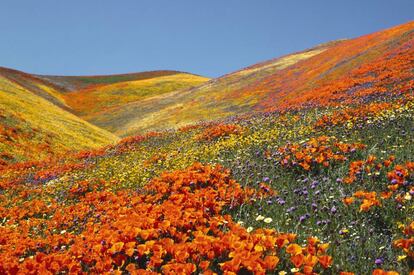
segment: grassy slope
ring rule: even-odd
[[[258,64],[237,72],[212,80],[192,89],[185,91],[168,93],[131,104],[119,110],[107,124],[119,124],[120,130],[127,133],[142,132],[154,129],[172,128],[200,120],[211,120],[254,110],[259,111],[277,109],[295,108],[309,104],[318,104],[323,101],[324,105],[335,104],[345,92],[354,86],[359,86],[362,95],[371,84],[369,79],[365,78],[358,83],[352,83],[348,78],[360,79],[360,72],[356,71],[362,64],[369,70],[369,66],[375,67],[377,62],[387,56],[391,58],[399,58],[392,55],[393,51],[406,44],[412,43],[413,37],[414,21],[406,24],[387,30],[349,40],[344,40],[325,44],[309,50]],[[385,68],[386,61],[382,60],[382,64]]]
[[[163,93],[117,108],[116,112],[110,117],[98,117],[92,121],[100,125],[103,123],[117,125],[118,131],[124,135],[129,135],[150,130],[177,127],[204,119],[211,119],[220,118],[243,111],[247,111],[249,107],[249,103],[254,103],[258,100],[253,98],[238,98],[226,99],[229,91],[239,88],[248,83],[254,83],[271,72],[282,69],[299,61],[310,57],[323,51],[323,48],[317,48],[296,54],[264,63],[261,71],[250,66],[247,72],[241,71],[215,79],[209,81],[195,87],[181,90],[173,90],[168,93]],[[223,109],[216,108],[222,103]]]
[[[62,108],[66,110],[70,110],[71,109],[66,103],[61,93],[62,87],[54,84],[46,80],[30,74],[8,68],[0,67],[0,76],[4,77],[15,84],[20,86],[30,91],[34,94],[41,97]]]
[[[119,135],[125,135],[128,129],[122,127],[124,118],[118,119],[120,111],[126,118],[127,122],[131,117],[135,119],[134,109],[128,107],[134,103],[146,100],[150,98],[162,97],[163,94],[184,89],[198,85],[207,81],[207,78],[185,73],[170,74],[152,77],[144,79],[132,80],[90,86],[81,90],[65,94],[64,96],[66,101],[78,115],[92,123]]]
[[[181,73],[177,71],[167,70],[161,70],[157,71],[153,71],[133,73],[126,74],[108,75],[86,76],[57,76],[39,75],[36,77],[43,79],[60,87],[66,92],[76,91],[97,85],[103,85],[114,84],[120,82],[142,80],[157,77],[172,75],[179,73]]]
[[[1,163],[6,163],[32,159],[40,159],[69,150],[78,150],[94,148],[106,145],[118,139],[116,136],[75,116],[76,113],[93,121],[98,115],[102,119],[109,116],[118,108],[132,101],[137,101],[149,96],[199,84],[207,80],[206,78],[174,71],[159,71],[107,76],[38,76],[7,68],[0,68],[1,83],[0,88],[3,93],[0,99],[2,118],[0,125],[3,135],[0,146]],[[112,126],[107,128],[115,131]]]
[[[65,159],[69,163],[74,162],[87,165],[71,172],[62,172],[60,166],[48,168],[33,180],[30,173],[19,187],[22,193],[33,186],[33,182],[39,183],[31,198],[49,201],[60,198],[53,207],[61,210],[63,214],[48,214],[44,221],[65,219],[66,226],[53,229],[53,222],[49,223],[51,235],[57,236],[63,232],[79,246],[69,244],[61,252],[71,260],[73,254],[79,253],[79,247],[86,250],[112,235],[108,248],[116,242],[126,242],[123,235],[114,232],[127,232],[138,216],[128,216],[128,222],[124,223],[121,209],[129,202],[123,199],[106,202],[111,193],[121,196],[117,191],[124,190],[135,199],[140,195],[140,187],[165,171],[175,171],[187,167],[196,161],[222,165],[231,170],[231,176],[244,187],[259,188],[261,182],[265,182],[278,192],[274,196],[254,199],[237,208],[226,206],[222,213],[231,214],[233,220],[243,222],[243,228],[267,228],[297,234],[300,245],[311,235],[330,245],[327,253],[333,256],[333,265],[324,273],[320,266],[314,269],[323,274],[337,274],[341,271],[352,271],[358,274],[369,274],[378,267],[407,274],[414,266],[408,259],[397,261],[397,257],[405,254],[401,250],[393,247],[392,242],[402,237],[399,224],[408,224],[413,219],[413,200],[406,201],[402,209],[394,199],[382,201],[382,205],[363,212],[358,211],[360,201],[346,207],[341,200],[359,190],[382,192],[387,190],[387,171],[394,169],[394,163],[388,168],[382,167],[379,174],[363,173],[362,178],[353,184],[344,184],[341,179],[347,178],[351,161],[367,159],[372,154],[381,162],[394,155],[396,165],[413,160],[414,142],[414,107],[412,98],[404,103],[369,114],[358,112],[336,126],[318,127],[316,123],[322,116],[335,117],[333,109],[314,109],[282,115],[275,113],[244,119],[232,119],[225,122],[238,125],[244,129],[241,133],[209,140],[200,140],[199,137],[209,125],[179,131],[169,132],[146,138],[142,137],[131,138],[114,147],[88,155],[81,159]],[[312,161],[310,170],[305,170],[295,163],[285,167],[279,148],[291,144],[304,148],[309,139],[320,136],[336,137],[338,142],[367,144],[366,148],[347,154],[345,161],[337,161],[327,155],[329,162],[327,167]],[[187,232],[193,221],[191,212],[183,212],[181,220],[186,226],[171,226],[171,230]],[[278,252],[281,261],[276,271],[289,270],[294,267],[286,253]],[[135,238],[136,245],[171,236],[167,231],[151,237]],[[99,207],[78,207],[86,211],[72,214],[77,205],[92,204],[92,198],[97,198]],[[141,203],[139,199],[137,204],[130,208],[145,216],[153,208],[140,208]],[[6,227],[17,231],[15,224],[26,223],[24,217],[8,223]],[[5,192],[5,205],[17,196],[15,191]],[[211,260],[213,267],[227,260],[227,255]],[[77,223],[65,218],[65,213],[83,218]],[[111,254],[95,251],[94,259],[101,260],[97,255],[111,259]],[[131,256],[128,261],[145,268],[146,264]],[[88,256],[79,256],[78,261],[90,263]],[[273,219],[266,223],[256,217],[260,215]],[[123,270],[127,265],[115,260],[116,266]],[[98,189],[79,187],[86,182]],[[115,213],[115,221],[104,218],[111,213]],[[115,229],[103,230],[106,225],[116,225]],[[168,220],[168,215],[158,213],[154,220],[161,216]],[[181,182],[182,178],[175,176],[171,182]],[[380,267],[374,263],[380,257],[383,262]],[[184,193],[188,195],[194,188],[189,186]],[[8,260],[18,262],[20,255]],[[176,189],[166,192],[178,195]],[[185,243],[191,243],[194,238],[188,238]],[[146,222],[146,230],[153,224]],[[168,262],[171,257],[167,255],[164,259]],[[48,176],[51,172],[55,175],[52,179]],[[81,236],[87,236],[88,241],[84,241]],[[49,255],[57,253],[50,249]],[[108,183],[102,186],[101,180]],[[39,209],[37,213],[48,210]],[[25,170],[18,175],[25,175]]]
[[[58,104],[51,102],[31,91],[5,78],[0,76],[0,109],[1,113],[0,128],[2,131],[0,146],[1,155],[7,153],[3,160],[7,160],[12,157],[10,161],[35,160],[58,153],[62,153],[68,150],[79,150],[100,147],[116,141],[117,137],[106,131],[94,126],[57,106]],[[51,88],[44,86],[44,91],[50,91],[50,95],[59,100],[59,95]],[[38,83],[33,82],[29,85],[38,85],[41,87]]]

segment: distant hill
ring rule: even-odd
[[[63,94],[65,101],[73,110],[77,115],[98,126],[108,130],[118,135],[124,135],[129,131],[124,126],[124,121],[119,120],[119,112],[126,116],[126,122],[130,118],[135,119],[135,109],[129,107],[135,103],[143,101],[149,98],[153,99],[161,96],[165,94],[196,86],[206,82],[208,78],[203,77],[186,73],[174,72],[176,73],[160,71],[161,72],[152,72],[133,75],[113,76],[93,78],[84,78],[90,81],[93,79],[94,83],[79,90]],[[157,108],[156,104],[153,108]]]
[[[66,107],[66,105],[58,92],[52,88],[47,86],[35,79],[30,80],[23,77],[15,82],[7,78],[0,72],[0,166],[9,163],[28,160],[36,160],[58,154],[62,154],[68,151],[75,151],[100,147],[117,141],[118,137],[81,119],[60,107],[61,106]]]
[[[62,91],[62,87],[44,79],[40,77],[30,74],[16,70],[8,68],[0,67],[0,76],[5,78],[12,82],[16,85],[21,87],[37,95],[66,110],[72,109],[66,104],[64,99],[61,93]]]
[[[130,103],[152,96],[158,95],[178,89],[194,86],[209,80],[200,76],[174,71],[158,71],[106,76],[43,76],[30,74],[8,68],[0,67],[0,165],[28,160],[40,159],[69,151],[76,151],[95,148],[110,144],[118,140],[117,136],[98,126],[102,126],[113,132],[117,132],[116,124],[112,125],[105,123],[105,119],[108,118],[120,108]],[[91,120],[96,126],[86,121]]]
[[[164,76],[172,75],[180,73],[179,71],[169,70],[160,70],[158,71],[153,71],[141,72],[125,74],[103,75],[89,76],[63,76],[41,75],[36,75],[36,77],[43,79],[60,87],[61,87],[63,93],[64,92],[77,91],[86,88],[97,85],[104,85],[111,84],[128,81],[141,80]]]
[[[118,124],[119,131],[126,133],[143,132],[150,130],[176,127],[202,120],[212,120],[248,112],[295,109],[313,106],[332,106],[346,102],[358,102],[409,87],[413,84],[413,63],[414,21],[389,29],[352,39],[335,41],[323,44],[307,50],[260,63],[209,81],[194,88],[179,92],[175,91],[132,103],[118,110],[107,124]]]
[[[313,107],[334,106],[372,101],[384,96],[391,97],[397,93],[407,91],[414,83],[413,61],[414,21],[402,25],[353,39],[345,39],[322,44],[306,50],[259,63],[215,79],[211,79],[187,73],[169,70],[102,76],[45,76],[29,74],[6,68],[0,68],[1,83],[0,88],[2,92],[0,100],[3,117],[0,126],[6,129],[23,127],[34,131],[34,135],[50,135],[50,152],[99,146],[113,142],[119,136],[127,136],[154,130],[176,128],[201,121],[221,119],[241,114],[272,111],[283,111]],[[1,143],[3,151],[14,146],[20,145],[14,149],[22,152],[13,154],[21,159],[39,150],[29,144],[36,143],[36,139],[30,138],[30,133],[25,140],[5,141]]]

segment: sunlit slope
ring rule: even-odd
[[[141,80],[164,76],[173,75],[181,72],[170,70],[160,70],[156,71],[150,71],[133,73],[123,74],[106,75],[86,76],[60,76],[38,75],[36,76],[62,88],[62,92],[67,92],[76,91],[94,86],[99,86],[129,81]]]
[[[263,63],[259,68],[253,66],[237,72],[215,79],[211,80],[193,88],[173,90],[169,93],[158,93],[150,94],[142,100],[134,102],[118,108],[114,111],[112,116],[96,116],[91,122],[104,128],[114,124],[119,129],[115,132],[122,135],[133,134],[137,132],[143,132],[149,130],[176,127],[203,119],[210,119],[221,118],[230,115],[249,110],[260,96],[255,96],[255,98],[227,98],[229,92],[253,83],[275,71],[285,68],[302,60],[318,54],[326,49],[323,47],[316,47],[316,48]],[[222,108],[217,108],[218,105],[222,105]]]
[[[413,70],[414,62],[414,21],[409,23],[354,39],[344,41],[329,48],[319,55],[301,62],[279,73],[275,73],[253,86],[238,91],[239,94],[254,93],[260,92],[265,95],[260,104],[254,107],[260,110],[284,110],[288,108],[297,108],[332,105],[369,101],[380,96],[391,96],[396,93],[404,92],[413,86],[414,75]]]
[[[37,76],[16,70],[2,67],[0,67],[0,76],[5,78],[17,85],[22,87],[36,95],[37,95],[66,110],[70,110],[70,107],[66,103],[61,93],[63,88],[55,84]]]
[[[208,78],[183,72],[168,70],[153,71],[125,74],[113,75],[83,76],[58,76],[34,75],[11,69],[0,67],[0,75],[16,85],[20,86],[34,94],[43,98],[57,106],[74,114],[83,119],[117,134],[125,135],[127,131],[120,129],[124,122],[118,119],[120,113],[127,116],[126,120],[134,119],[135,114],[131,114],[128,110],[135,110],[128,108],[129,104],[138,102],[148,98],[158,97],[164,94],[180,90],[185,90],[207,82]],[[153,107],[158,109],[158,104]]]
[[[414,189],[414,98],[406,93],[398,98],[381,98],[378,102],[335,108],[311,108],[283,113],[276,112],[233,118],[220,123],[194,125],[174,131],[155,132],[126,138],[116,145],[80,154],[69,154],[58,161],[45,161],[40,163],[15,165],[0,170],[0,213],[3,218],[0,233],[3,245],[0,251],[0,273],[91,273],[102,274],[115,272],[144,274],[149,272],[179,274],[207,273],[264,274],[283,274],[284,270],[313,274],[408,274],[413,270],[414,248],[411,244],[414,233],[414,201],[412,197]]]
[[[405,90],[412,86],[413,76],[413,38],[414,21],[403,25],[354,39],[336,41],[324,44],[308,50],[258,64],[207,82],[195,88],[184,91],[176,91],[153,97],[130,104],[120,109],[112,116],[103,120],[98,117],[94,122],[99,125],[117,124],[118,133],[127,133],[142,132],[150,130],[175,127],[201,120],[210,120],[253,111],[283,110],[313,106],[326,106],[337,105],[345,101],[349,103],[367,100],[371,97],[390,94]]]
[[[135,119],[135,110],[129,107],[131,103],[140,102],[150,98],[160,97],[164,94],[196,86],[206,82],[208,78],[203,77],[186,73],[177,73],[174,74],[158,76],[145,79],[126,81],[97,86],[93,86],[74,92],[63,94],[68,105],[70,105],[76,114],[98,126],[106,129],[117,134],[125,134],[127,129],[120,129],[119,127],[124,121],[118,121],[120,111],[126,116],[125,120]],[[157,108],[156,104],[153,108]]]
[[[0,75],[0,164],[10,163],[25,160],[35,160],[64,152],[70,150],[77,150],[100,147],[115,142],[118,138],[112,134],[93,125],[64,110],[48,100],[5,78]]]

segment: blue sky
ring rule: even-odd
[[[36,1],[30,0],[0,0],[0,65],[38,74],[73,75],[90,75],[135,72],[148,70],[169,69],[181,70],[212,77],[219,76],[258,62],[311,47],[317,44],[341,38],[351,38],[414,20],[414,0],[408,0],[349,0],[345,1],[299,0],[286,1],[270,0],[211,0],[207,1],[195,0],[129,0],[73,0],[69,1],[47,0]]]

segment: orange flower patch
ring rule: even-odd
[[[362,180],[362,174],[369,175],[374,178],[376,172],[378,175],[382,172],[386,173],[386,177],[385,181],[388,181],[388,185],[384,184],[387,188],[383,191],[378,192],[372,191],[372,192],[360,190],[354,193],[352,197],[345,197],[343,200],[344,204],[349,205],[353,203],[357,199],[361,200],[360,211],[366,212],[374,206],[381,206],[381,200],[387,200],[393,197],[398,203],[403,204],[408,200],[409,201],[414,193],[414,188],[405,185],[406,182],[411,181],[414,175],[414,162],[408,162],[403,165],[396,165],[392,168],[391,167],[396,157],[392,156],[381,162],[377,161],[375,156],[368,156],[367,160],[361,161],[355,161],[350,164],[349,173],[347,177],[345,177],[343,182],[347,184],[351,184],[358,180]],[[393,169],[388,172],[385,171],[388,168]]]
[[[195,164],[184,170],[164,173],[137,192],[126,190],[115,193],[106,190],[107,184],[101,181],[94,184],[90,182],[76,182],[70,189],[68,193],[73,199],[62,202],[52,200],[49,204],[38,200],[30,200],[23,204],[9,208],[5,205],[0,208],[0,214],[6,218],[6,224],[0,228],[0,262],[0,273],[78,273],[82,272],[97,273],[111,272],[116,273],[127,271],[134,274],[164,273],[169,274],[213,273],[219,270],[225,273],[249,271],[258,274],[264,274],[268,271],[276,269],[281,262],[286,266],[294,267],[308,274],[331,266],[332,258],[325,254],[328,246],[315,238],[309,238],[305,247],[295,243],[296,235],[280,233],[269,229],[258,229],[251,232],[232,220],[231,216],[223,214],[223,210],[237,207],[244,203],[248,203],[252,197],[265,196],[274,192],[264,185],[258,190],[242,187],[230,177],[229,171],[217,166],[215,167]],[[27,198],[27,194],[29,190],[21,192],[21,198]]]
[[[395,160],[395,156],[391,156],[387,159],[382,162],[378,162],[376,157],[372,155],[369,155],[366,160],[360,160],[351,162],[350,164],[348,176],[344,178],[344,183],[350,184],[354,182],[359,178],[357,177],[361,175],[364,173],[368,175],[371,174],[371,175],[376,172],[380,172],[384,167],[386,168],[390,166],[393,162]]]
[[[387,110],[400,106],[400,104],[394,104],[383,102],[378,103],[374,102],[367,105],[362,105],[357,107],[351,108],[335,111],[331,114],[322,116],[315,124],[315,128],[324,128],[334,126],[343,125],[347,123],[355,123],[360,122],[364,120],[378,115]]]
[[[410,225],[405,226],[403,230],[404,238],[399,239],[395,240],[393,244],[396,248],[401,249],[404,253],[404,254],[413,259],[414,259],[414,221],[409,224]]]
[[[372,275],[399,275],[399,273],[395,271],[387,271],[380,269],[375,269],[372,273]]]
[[[154,155],[149,159],[144,162],[144,166],[147,167],[148,167],[154,164],[161,163],[167,159],[168,155],[164,153],[159,153]]]
[[[374,206],[381,206],[381,203],[377,196],[377,193],[373,191],[373,192],[358,191],[353,194],[354,197],[362,200],[362,204],[360,206],[360,211],[366,212],[371,208]]]
[[[242,133],[243,131],[242,127],[232,124],[217,124],[219,125],[214,125],[207,128],[199,135],[195,138],[200,141],[210,141],[215,140],[221,137],[228,136],[232,134],[237,135]]]
[[[365,148],[367,146],[357,143],[350,144],[340,142],[334,137],[321,136],[317,138],[312,138],[307,142],[300,144],[288,144],[278,149],[278,153],[280,154],[282,167],[296,167],[308,171],[316,168],[329,167],[332,162],[342,162],[348,159],[348,156],[355,151]]]

